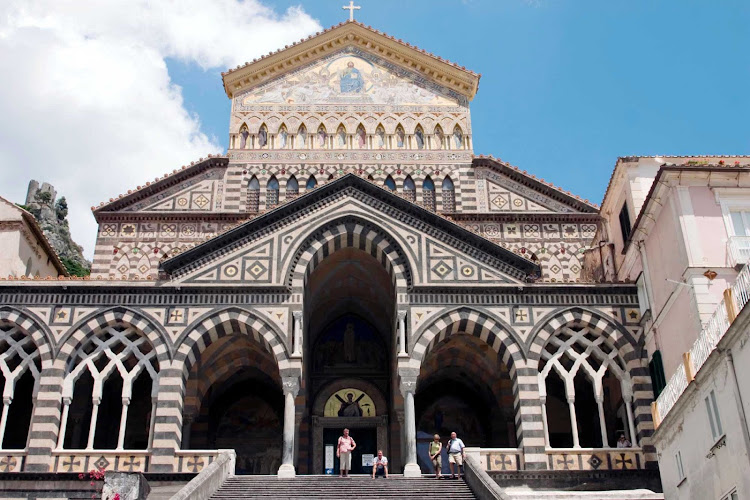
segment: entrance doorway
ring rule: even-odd
[[[379,448],[390,458],[388,445],[397,429],[391,429],[388,418],[389,410],[393,405],[392,380],[391,374],[393,337],[395,329],[395,292],[393,280],[382,264],[368,253],[357,248],[342,248],[333,252],[320,262],[307,280],[305,286],[305,303],[306,347],[305,362],[309,394],[312,452],[309,456],[308,470],[313,473],[324,473],[325,445],[335,445],[344,428],[349,428],[352,436],[358,445],[353,454],[352,473],[362,473],[362,454],[376,454]],[[339,471],[339,461],[335,459],[335,471]]]
[[[357,446],[352,453],[352,468],[350,472],[353,474],[364,474],[371,473],[372,470],[371,466],[363,467],[362,456],[367,454],[376,455],[378,450],[377,446],[377,430],[374,426],[369,428],[358,428],[350,430],[350,435],[354,440]],[[323,430],[323,441],[325,446],[333,445],[334,449],[334,457],[338,439],[342,434],[342,429],[328,428]],[[338,459],[334,458],[334,474],[337,475],[340,473],[340,463]],[[319,473],[326,473],[324,467]]]

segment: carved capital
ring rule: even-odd
[[[403,321],[405,319],[407,312],[404,310],[400,310],[397,312],[397,316],[399,321]]]
[[[417,382],[417,377],[406,377],[402,376],[400,382],[399,388],[401,393],[403,397],[406,397],[408,393],[414,394],[416,392]]]
[[[299,377],[293,376],[289,377],[282,377],[282,384],[283,392],[285,396],[291,393],[293,397],[296,397],[299,391],[300,386],[300,382]]]
[[[123,397],[122,400],[122,405],[125,406],[129,406],[130,402],[131,402],[131,398],[129,397]]]
[[[301,311],[293,311],[292,314],[295,321],[297,321],[301,322],[302,320],[303,312]]]

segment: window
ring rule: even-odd
[[[446,176],[442,184],[442,210],[445,212],[451,212],[455,211],[455,200],[454,185],[452,181],[449,176]]]
[[[706,395],[705,402],[713,439],[716,441],[723,435],[723,432],[720,418],[714,390],[712,390],[707,397]]]
[[[396,191],[396,186],[395,182],[392,177],[389,174],[388,177],[385,179],[384,184],[385,188],[391,191]]]
[[[735,489],[728,494],[722,497],[721,500],[739,500],[739,496],[736,490],[737,489]]]
[[[313,189],[317,186],[317,182],[315,176],[311,175],[308,180],[306,184],[306,189],[309,190]]]
[[[250,181],[248,187],[248,212],[257,212],[259,208],[259,204],[260,184],[257,178],[253,176]]]
[[[415,184],[410,176],[408,175],[404,181],[403,188],[403,197],[411,202],[415,202],[416,198],[416,189]]]
[[[423,202],[425,208],[431,211],[435,211],[435,187],[434,183],[429,176],[424,179],[423,185]]]
[[[680,451],[678,451],[675,455],[675,460],[677,472],[678,479],[678,483],[685,479],[684,469]]]
[[[653,390],[654,394],[654,398],[657,398],[666,386],[666,381],[661,354],[659,350],[656,350],[653,354],[651,361],[649,363],[649,369],[651,377]]]
[[[279,184],[274,175],[269,180],[267,184],[266,203],[267,208],[271,208],[276,206],[279,202]]]
[[[622,208],[619,214],[619,220],[621,232],[622,232],[623,244],[627,242],[630,236],[632,228],[631,225],[630,218],[627,206],[627,203],[624,203]]]
[[[750,211],[746,210],[730,210],[730,216],[732,224],[732,228],[735,236],[750,236]]]
[[[293,176],[287,181],[286,192],[286,199],[291,200],[297,197],[299,193],[299,185],[297,180],[295,176]]]

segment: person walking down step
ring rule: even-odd
[[[456,432],[451,432],[451,438],[447,446],[447,450],[449,457],[449,464],[451,471],[451,479],[455,478],[454,469],[454,465],[457,471],[458,479],[461,479],[461,469],[465,456],[465,446],[462,440],[458,438]]]
[[[351,468],[351,452],[356,448],[356,444],[352,437],[349,434],[349,429],[345,428],[343,431],[343,435],[339,437],[337,445],[337,456],[340,460],[340,477],[348,477],[348,473]]]
[[[442,466],[441,453],[443,447],[438,434],[435,434],[433,440],[429,446],[429,453],[435,472],[436,479],[440,479]]]

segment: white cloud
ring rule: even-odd
[[[0,5],[0,174],[0,195],[22,203],[29,178],[52,183],[68,199],[73,237],[84,246],[89,259],[92,255],[97,228],[89,207],[210,153],[221,153],[219,144],[201,131],[200,120],[185,109],[180,88],[171,82],[164,58],[171,57],[217,71],[240,64],[322,29],[318,23],[299,8],[291,8],[281,15],[256,0],[213,0],[150,1],[146,0],[18,0]]]

